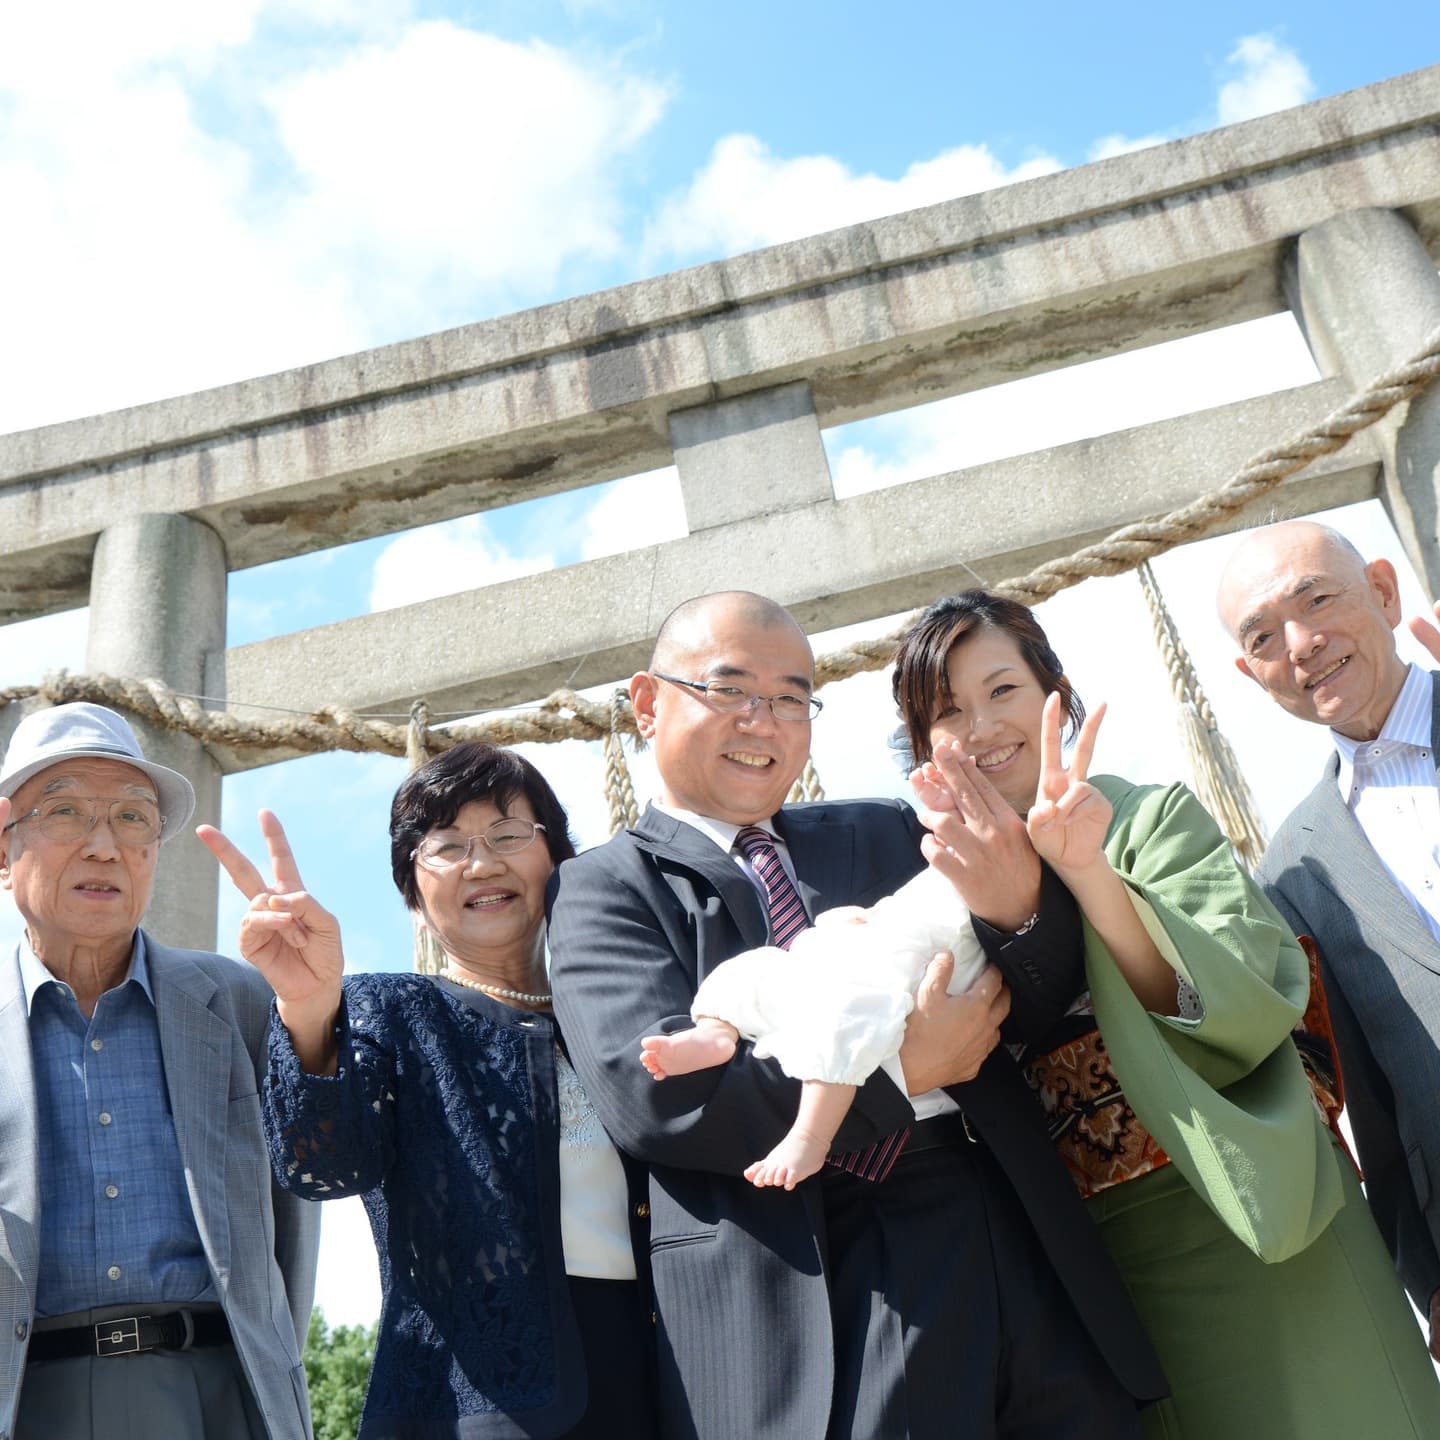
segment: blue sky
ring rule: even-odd
[[[1440,59],[1440,9],[1404,2],[1364,19],[1352,5],[1060,6],[661,3],[657,0],[533,0],[451,5],[388,0],[135,0],[122,7],[90,1],[7,16],[0,52],[0,266],[6,339],[0,358],[0,431],[22,429],[286,368],[1027,177],[1370,83]],[[1315,376],[1292,322],[1283,317],[825,433],[838,494],[870,488],[1042,445],[1299,383]],[[674,478],[660,473],[232,575],[231,645],[684,533]],[[255,808],[270,803],[288,824],[310,887],[340,915],[354,968],[408,966],[408,924],[389,881],[383,826],[400,761],[332,755],[228,781],[223,824],[253,848]],[[1086,697],[1112,702],[1098,760],[1142,780],[1183,774],[1183,758],[1134,582],[1122,577],[1048,604],[1042,615]],[[1273,824],[1301,795],[1325,740],[1284,727],[1230,669],[1207,598],[1218,550],[1201,545],[1159,567],[1207,685]],[[822,779],[834,795],[899,790],[882,742],[891,721],[879,676],[835,686],[815,745]],[[0,630],[0,686],[84,666],[84,611]],[[570,805],[583,843],[605,837],[594,748],[572,745],[532,752]],[[1364,549],[1396,549],[1374,506],[1342,518]],[[325,1294],[333,1319],[359,1315],[372,1300],[333,1277]],[[232,944],[238,908],[226,899],[219,943]],[[17,932],[14,911],[0,904],[0,941]],[[284,694],[232,697],[284,707]]]

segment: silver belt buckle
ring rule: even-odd
[[[142,1349],[139,1337],[139,1320],[146,1317],[133,1316],[100,1322],[94,1325],[95,1351],[98,1358],[140,1353]]]

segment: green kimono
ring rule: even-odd
[[[1309,962],[1276,911],[1233,861],[1227,840],[1186,787],[1138,787],[1108,775],[1092,779],[1115,809],[1104,848],[1164,958],[1198,991],[1204,1014],[1195,1020],[1153,1015],[1140,1005],[1098,936],[1087,926],[1087,971],[1098,1027],[1130,1106],[1173,1164],[1095,1194],[1088,1206],[1149,1330],[1171,1384],[1173,1397],[1146,1411],[1147,1435],[1169,1439],[1390,1440],[1440,1436],[1440,1386],[1349,1161],[1322,1123],[1290,1034],[1308,1003]]]

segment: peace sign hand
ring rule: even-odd
[[[1041,762],[1036,802],[1027,815],[1026,828],[1036,850],[1061,876],[1084,869],[1098,858],[1114,811],[1106,797],[1086,780],[1098,730],[1107,708],[1102,704],[1084,720],[1069,770],[1063,764],[1060,734],[1061,696],[1052,691],[1045,702],[1040,745]]]
[[[273,880],[268,886],[258,868],[219,830],[206,824],[197,828],[196,835],[213,854],[250,905],[239,926],[240,953],[260,970],[274,991],[289,1029],[289,1015],[333,1016],[339,1009],[344,962],[338,921],[306,891],[282,825],[272,812],[262,809],[258,818],[267,845]]]

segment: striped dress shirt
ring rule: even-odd
[[[1389,875],[1408,897],[1436,939],[1440,941],[1440,793],[1431,733],[1433,699],[1430,673],[1413,664],[1378,738],[1360,742],[1331,731],[1339,757],[1338,783],[1342,797]]]

